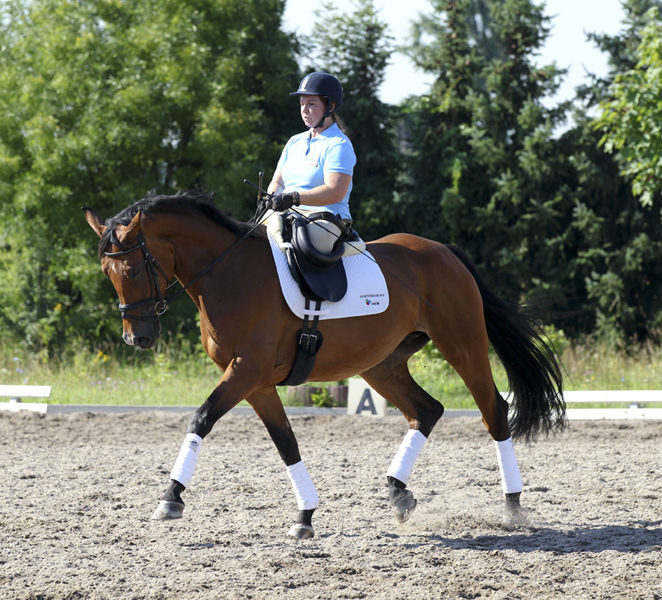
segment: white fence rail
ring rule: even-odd
[[[563,394],[568,406],[567,413],[569,420],[632,419],[662,419],[662,408],[650,404],[662,404],[662,390],[604,390],[602,391],[568,391]],[[21,385],[0,385],[0,397],[8,398],[9,402],[0,402],[0,410],[8,410],[12,411],[27,410],[44,413],[48,411],[49,405],[45,402],[23,402],[23,399],[32,399],[39,398],[47,400],[51,393],[51,386]],[[378,394],[360,378],[349,379],[350,388],[346,413],[359,415],[382,416],[390,414],[386,400]],[[111,410],[116,407],[98,405],[94,407],[83,405],[79,407],[66,405],[67,412],[72,412],[76,410]],[[625,406],[605,408],[581,408],[575,406],[583,404],[620,404]],[[448,411],[466,414],[479,413],[475,411]],[[127,413],[132,407],[124,406],[120,408]],[[152,410],[160,410],[157,406],[141,408]],[[51,409],[60,412],[57,405],[51,405]],[[333,410],[339,414],[346,411],[338,409]],[[193,406],[185,409],[193,411]]]
[[[603,390],[601,391],[570,391],[564,392],[564,397],[568,406],[567,415],[569,420],[632,419],[662,419],[662,408],[646,406],[655,403],[662,403],[662,390]],[[351,378],[349,382],[348,408],[347,412],[351,414],[373,416],[384,416],[387,412],[387,401],[373,390],[361,378]],[[573,408],[577,404],[612,404],[610,403],[626,404],[626,407],[603,408]],[[502,394],[506,400],[511,400],[507,394]]]
[[[0,385],[0,397],[10,398],[8,402],[0,402],[0,410],[9,410],[13,411],[22,410],[28,410],[45,413],[49,404],[43,403],[25,403],[21,401],[25,398],[41,398],[46,399],[50,397],[51,391],[51,386],[23,385]]]
[[[649,404],[662,403],[662,390],[606,390],[602,391],[570,391],[563,393],[568,406],[567,415],[570,420],[601,419],[662,419],[662,408],[653,407]],[[574,404],[613,404],[627,404],[627,407],[613,408],[573,408]]]

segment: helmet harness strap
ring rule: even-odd
[[[332,102],[328,97],[324,97],[326,101],[326,109],[319,123],[312,128],[317,129],[322,127],[327,117],[328,117],[334,112],[335,108]]]

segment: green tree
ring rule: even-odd
[[[227,0],[223,1],[157,0],[16,0],[2,3],[0,10],[0,189],[2,196],[0,231],[0,267],[4,275],[0,288],[0,332],[28,342],[32,346],[52,349],[63,340],[95,330],[101,335],[112,317],[113,336],[118,326],[110,292],[99,276],[94,243],[80,215],[80,205],[87,204],[109,216],[154,189],[165,192],[197,186],[216,191],[219,205],[246,218],[252,211],[254,197],[240,181],[276,160],[291,118],[286,94],[298,77],[291,41],[280,29],[284,0]]]
[[[570,102],[549,108],[546,99],[554,93],[563,73],[553,65],[538,68],[533,59],[550,29],[542,8],[524,0],[484,1],[433,1],[434,13],[419,20],[409,53],[421,68],[437,76],[430,94],[412,101],[408,116],[409,135],[408,174],[412,178],[407,213],[410,230],[464,246],[503,296],[525,300],[546,311],[570,335],[595,332],[612,340],[644,339],[653,335],[660,322],[660,244],[659,203],[643,208],[633,197],[610,156],[598,147],[598,135],[587,112],[604,96],[608,83],[595,78],[591,86],[581,89],[575,111],[575,126],[559,136],[557,127],[569,116]],[[604,49],[629,50],[641,33],[643,1],[626,2],[627,31],[615,39],[591,36]],[[628,54],[612,59],[613,74],[629,61]]]
[[[633,193],[641,198],[643,205],[652,205],[654,195],[659,195],[662,190],[662,26],[658,8],[654,7],[646,12],[646,24],[641,31],[641,40],[635,56],[636,64],[630,69],[616,76],[609,90],[611,95],[600,104],[602,112],[595,124],[604,134],[600,142],[608,153],[615,153],[623,175],[631,179]]]
[[[573,316],[572,322],[579,331],[594,331],[602,337],[627,343],[632,339],[639,341],[657,336],[662,319],[662,281],[660,268],[662,247],[662,226],[659,215],[662,210],[662,200],[659,193],[653,196],[649,205],[643,206],[632,193],[632,186],[619,171],[616,155],[607,153],[604,146],[599,143],[604,116],[601,107],[613,100],[612,90],[616,79],[636,68],[645,28],[650,23],[649,10],[662,5],[658,0],[627,0],[622,3],[624,12],[623,29],[615,35],[589,34],[589,38],[608,56],[609,73],[602,77],[592,76],[591,84],[578,88],[575,116],[576,126],[564,135],[574,172],[572,185],[575,195],[574,239],[567,261],[568,308]],[[590,115],[598,110],[597,120]]]
[[[547,109],[542,100],[556,91],[561,73],[555,66],[537,67],[533,59],[550,29],[542,8],[526,0],[507,0],[475,3],[469,0],[444,1],[433,1],[434,14],[421,19],[417,26],[416,37],[408,52],[420,67],[437,76],[430,94],[413,103],[409,115],[410,138],[409,171],[411,185],[408,205],[409,229],[463,246],[486,273],[492,273],[498,290],[517,299],[535,287],[535,279],[556,265],[562,248],[563,224],[559,216],[565,212],[567,200],[563,192],[563,157],[559,154],[553,134],[554,128],[565,117],[566,105]]]
[[[335,75],[343,84],[343,105],[340,111],[357,156],[357,163],[354,171],[351,207],[356,227],[367,240],[394,231],[398,216],[396,197],[399,166],[393,108],[379,100],[379,89],[384,80],[385,70],[393,50],[393,38],[388,34],[386,24],[380,21],[372,0],[353,0],[354,9],[351,14],[342,14],[333,6],[316,12],[318,24],[313,35],[304,41],[305,59],[310,70],[324,70]]]

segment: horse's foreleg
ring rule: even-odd
[[[298,539],[305,539],[314,537],[314,530],[312,524],[312,516],[318,505],[319,499],[314,484],[300,455],[298,445],[285,411],[276,390],[273,388],[250,395],[247,399],[265,426],[287,468],[287,473],[292,485],[295,495],[299,512],[296,523],[289,529],[288,534]]]
[[[170,483],[157,508],[153,514],[151,519],[159,520],[174,519],[182,517],[184,506],[181,494],[189,485],[199,458],[203,439],[211,430],[216,421],[236,405],[241,398],[240,394],[232,393],[231,387],[228,383],[232,370],[227,369],[221,382],[208,398],[194,413],[188,425],[187,432],[170,475]]]
[[[170,483],[158,506],[152,516],[153,520],[163,520],[181,518],[185,507],[181,494],[189,485],[199,458],[202,442],[202,437],[189,431],[185,437],[170,475]]]

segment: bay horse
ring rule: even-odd
[[[313,537],[312,515],[318,504],[317,492],[300,454],[298,444],[275,386],[287,378],[295,357],[295,334],[302,325],[284,301],[264,225],[239,222],[215,207],[212,195],[190,190],[170,196],[150,195],[105,221],[93,209],[83,208],[86,220],[99,237],[98,251],[103,273],[109,278],[119,297],[125,343],[144,349],[152,347],[160,333],[159,315],[166,310],[168,282],[175,278],[198,307],[203,348],[222,371],[220,382],[192,416],[166,490],[152,518],[169,519],[182,517],[184,506],[181,494],[190,484],[203,439],[219,419],[245,398],[264,424],[286,466],[297,502],[298,515],[288,534],[300,539]],[[522,482],[513,447],[513,438],[531,439],[564,428],[566,421],[561,372],[552,350],[523,306],[502,301],[487,287],[462,249],[409,234],[398,233],[367,243],[368,250],[383,270],[391,300],[385,313],[318,322],[324,341],[308,381],[334,381],[360,374],[371,387],[402,411],[409,428],[387,472],[386,481],[390,506],[399,522],[408,519],[417,503],[407,485],[415,460],[445,408],[415,382],[406,366],[409,358],[431,340],[464,381],[481,413],[483,424],[494,441],[505,500],[505,515],[519,515]],[[497,391],[487,355],[490,343],[506,369],[512,398],[510,406]]]

